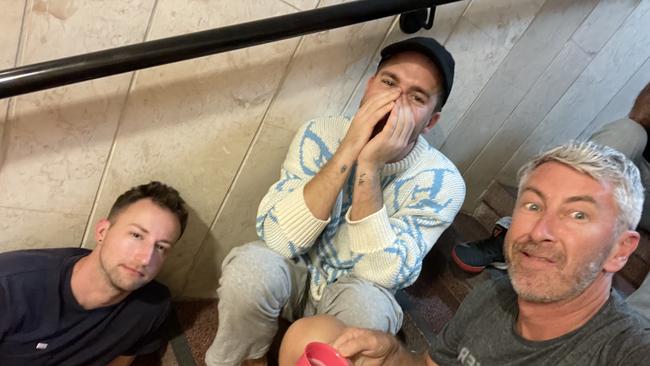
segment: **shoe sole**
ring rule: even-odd
[[[463,262],[456,254],[455,247],[451,250],[451,255],[454,262],[463,270],[467,272],[474,273],[478,273],[484,270],[486,266],[475,266],[469,265]]]
[[[452,258],[457,265],[463,270],[467,272],[474,273],[479,273],[484,270],[487,266],[491,266],[497,269],[502,270],[507,270],[508,266],[506,262],[493,262],[486,266],[473,266],[465,263],[457,256],[455,250],[455,246],[451,252]]]

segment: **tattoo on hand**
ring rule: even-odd
[[[347,169],[347,165],[343,164],[345,165],[342,165],[340,169],[340,173],[345,173]]]

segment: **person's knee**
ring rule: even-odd
[[[394,334],[401,328],[403,314],[401,308],[391,293],[387,290],[371,282],[356,278],[347,278],[332,285],[326,290],[321,301],[321,308],[318,312],[335,316],[347,326],[372,329],[390,332]]]
[[[270,316],[277,316],[289,297],[291,289],[289,270],[283,258],[269,249],[257,243],[251,243],[233,249],[224,261],[218,294],[220,301],[228,302],[233,311],[242,312],[260,311],[266,313]]]
[[[345,329],[345,324],[332,315],[320,315],[316,316],[299,319],[290,326],[285,335],[282,341],[280,349],[280,366],[289,365],[294,365],[303,352],[307,344],[314,342],[332,343]]]

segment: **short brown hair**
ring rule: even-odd
[[[642,125],[646,128],[650,128],[650,81],[641,91],[637,97],[631,110],[629,116],[629,118],[637,122]]]
[[[124,209],[135,202],[146,198],[150,199],[159,206],[170,211],[177,217],[180,224],[180,233],[179,238],[181,237],[186,227],[188,217],[188,213],[185,207],[185,202],[180,196],[179,192],[172,187],[157,181],[152,182],[134,187],[119,196],[113,205],[108,216],[108,220],[112,222],[115,217]]]

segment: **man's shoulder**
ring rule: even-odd
[[[611,297],[606,308],[602,312],[597,323],[607,323],[609,325],[601,328],[600,324],[596,324],[596,327],[603,330],[621,334],[625,337],[632,334],[636,335],[638,339],[643,339],[650,345],[650,319],[633,308],[622,298],[616,290],[612,290]]]
[[[299,133],[306,134],[315,134],[319,136],[343,136],[349,127],[350,123],[350,119],[344,116],[341,115],[337,116],[325,116],[311,119],[304,123]]]
[[[288,156],[292,160],[296,159],[304,165],[302,170],[312,171],[316,171],[322,168],[320,164],[313,165],[314,160],[324,164],[335,152],[345,135],[349,126],[349,120],[342,116],[334,116],[312,119],[303,124],[294,136],[293,141]],[[315,159],[308,158],[314,156],[320,157]]]
[[[445,155],[439,150],[429,144],[424,137],[420,136],[418,141],[418,145],[422,145],[423,147],[422,159],[425,163],[428,166],[440,168],[444,168],[454,175],[460,178],[461,176],[460,172],[454,163]]]
[[[446,201],[443,205],[450,214],[449,220],[451,221],[461,207],[465,197],[466,189],[465,181],[454,163],[442,153],[438,150],[430,146],[421,135],[416,145],[410,154],[402,161],[408,168],[399,174],[397,182],[404,183],[404,187],[418,188],[421,192],[422,187],[428,187],[429,191],[429,198],[433,199],[436,197],[441,200]]]
[[[70,257],[84,255],[90,252],[88,249],[80,248],[51,248],[49,249],[31,249],[0,253],[0,277],[27,273],[57,268],[59,268],[62,261]]]
[[[614,290],[611,299],[598,314],[577,332],[575,336],[583,340],[585,344],[600,345],[595,350],[599,359],[604,361],[608,364],[615,364],[636,365],[645,364],[643,360],[650,352],[650,320],[630,307]]]

